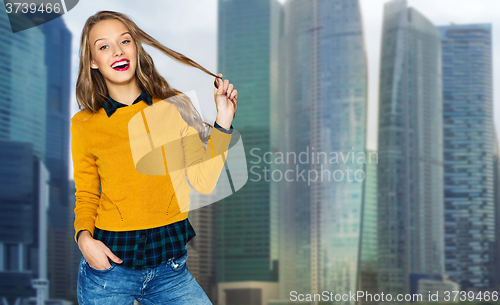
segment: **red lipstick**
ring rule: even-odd
[[[114,70],[119,71],[124,71],[128,70],[130,65],[130,61],[127,59],[122,59],[115,61],[111,66]]]

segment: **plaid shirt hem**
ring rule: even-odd
[[[96,227],[94,231],[94,238],[103,242],[117,257],[124,261],[119,265],[134,269],[143,269],[147,267],[155,267],[171,258],[177,257],[183,254],[186,250],[186,245],[196,234],[187,218],[184,220],[161,227],[130,231],[108,231],[100,229]],[[112,261],[108,258],[111,265],[118,265]]]

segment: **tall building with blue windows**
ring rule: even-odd
[[[264,177],[265,171],[269,164],[264,163],[254,164],[267,152],[271,151],[276,130],[273,126],[279,123],[274,117],[276,115],[278,84],[278,40],[280,28],[281,6],[277,0],[218,0],[218,70],[234,85],[238,92],[238,110],[232,125],[241,135],[244,145],[248,169],[254,168],[254,174],[249,173],[249,180],[238,192],[214,204],[216,256],[216,277],[218,284],[218,301],[220,305],[243,304],[255,304],[251,302],[265,302],[267,298],[276,298],[278,289],[277,278],[278,271],[276,213],[276,190],[271,182]]]
[[[367,150],[366,174],[363,198],[363,209],[361,242],[359,266],[359,282],[358,291],[364,291],[373,295],[379,293],[377,288],[378,266],[378,224],[377,201],[377,178],[378,152],[371,150]],[[376,304],[377,302],[366,299],[361,300],[361,304]]]
[[[284,3],[284,28],[282,40],[282,60],[283,128],[285,164],[283,171],[287,180],[281,183],[279,203],[279,255],[280,301],[290,300],[290,292],[315,293],[330,291],[335,294],[355,291],[358,283],[362,206],[365,171],[365,157],[367,93],[367,67],[360,5],[358,1],[291,0]]]
[[[70,100],[71,44],[72,36],[65,24],[63,18],[58,18],[39,26],[45,37],[45,61],[47,69],[46,135],[45,142],[45,148],[46,154],[45,163],[50,173],[50,205],[48,219],[48,275],[50,283],[50,298],[67,298],[72,292],[68,277],[70,246],[67,239],[68,233],[72,236],[73,226],[68,227],[67,218],[67,213],[73,213],[74,202],[68,202],[68,188],[69,140]]]
[[[34,28],[13,34],[6,11],[0,10],[0,17],[0,177],[1,181],[0,193],[0,301],[14,304],[36,295],[31,280],[41,278],[46,279],[46,218],[40,218],[46,215],[48,203],[48,183],[49,175],[44,163],[46,155],[45,143],[46,135],[45,127],[46,121],[47,82],[46,67],[44,60],[45,52],[45,38],[40,28]],[[21,15],[12,17],[12,22],[26,23],[30,22]],[[43,288],[39,291],[47,296],[48,290]]]
[[[495,289],[500,290],[500,153],[497,134],[494,128],[494,132],[494,182],[494,191],[495,221],[495,230],[496,244],[494,257],[493,278],[493,283],[492,287]]]
[[[1,197],[0,208],[2,214],[11,221],[19,219],[20,215],[11,206],[16,205],[24,207],[26,213],[31,213],[24,224],[20,220],[15,234],[4,240],[0,239],[0,257],[9,259],[4,260],[0,259],[0,270],[9,273],[0,284],[11,300],[32,296],[35,292],[29,279],[44,278],[38,284],[44,284],[48,278],[49,285],[43,288],[45,298],[66,298],[73,292],[68,280],[69,258],[70,246],[68,242],[72,237],[66,220],[73,207],[68,204],[69,108],[71,36],[62,19],[58,18],[42,25],[13,34],[7,16],[4,12],[0,17],[1,46],[0,71],[0,91],[2,95],[0,102],[0,138],[5,148],[0,156],[2,160],[1,174],[4,179],[13,181],[28,180],[9,189],[11,194]],[[20,15],[11,16],[11,23],[25,24],[32,22]],[[15,290],[7,288],[18,283],[20,288]],[[21,160],[29,163],[11,167]],[[18,156],[12,156],[16,148],[20,151]],[[24,278],[24,284],[20,285],[20,278]],[[28,161],[30,152],[33,160]],[[19,198],[13,195],[19,193]],[[43,14],[37,17],[43,18]]]
[[[0,14],[0,91],[0,140],[29,142],[33,144],[34,155],[41,160],[45,162],[46,150],[46,134],[45,129],[46,123],[47,69],[44,61],[45,51],[45,41],[44,36],[40,29],[36,28],[14,34],[11,30],[7,13],[3,10]],[[12,19],[13,23],[25,23],[30,22],[21,15],[15,15]]]
[[[44,164],[34,153],[34,144],[28,142],[0,140],[0,177],[4,181],[0,186],[0,300],[5,304],[22,304],[37,295],[41,295],[41,299],[47,299],[49,295],[47,276],[47,209],[49,205],[48,196],[50,175]],[[35,290],[32,280],[37,280],[39,289]]]
[[[424,16],[413,8],[408,8],[406,0],[395,0],[385,4],[383,24],[379,92],[378,167],[378,291],[394,294],[410,292],[410,278],[424,278],[444,274],[443,174],[441,53],[441,36],[436,27]]]
[[[498,271],[495,267],[498,253],[496,248],[495,215],[496,210],[494,176],[494,161],[495,147],[493,115],[492,62],[492,28],[490,24],[445,25],[439,27],[442,41],[443,112],[443,150],[444,154],[445,268],[447,274],[461,285],[461,290],[470,290],[483,291],[493,287],[493,281]]]

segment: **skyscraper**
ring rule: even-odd
[[[279,213],[279,229],[280,300],[289,300],[291,291],[302,293],[320,293],[325,290],[335,293],[344,293],[356,290],[357,284],[364,173],[364,161],[358,158],[365,154],[367,91],[367,69],[360,6],[358,1],[289,0],[284,4],[284,30],[282,40],[282,77],[284,101],[282,132],[284,139],[284,153],[299,157],[287,159],[285,166],[289,180],[281,182]],[[300,154],[308,155],[308,160],[301,161]],[[298,176],[304,171],[306,178]],[[340,156],[348,157],[344,161]]]
[[[366,177],[364,186],[362,228],[360,251],[359,270],[359,279],[358,291],[364,291],[371,294],[375,294],[379,293],[377,287],[378,257],[377,253],[378,247],[378,225],[377,202],[377,166],[378,159],[376,151],[368,150],[367,153],[369,157],[366,166]],[[375,304],[376,302],[364,299],[362,304]]]
[[[46,67],[44,60],[45,52],[45,38],[39,27],[13,34],[6,11],[1,11],[0,16],[0,42],[1,48],[0,65],[0,91],[2,95],[0,102],[0,139],[4,140],[28,142],[33,143],[34,154],[41,160],[45,162],[45,140],[47,80]],[[21,15],[12,15],[13,22],[26,23],[30,21]]]
[[[500,155],[498,142],[498,138],[496,132],[494,132],[494,152],[494,184],[495,194],[494,198],[495,214],[495,229],[496,245],[494,259],[495,264],[493,270],[494,275],[493,280],[493,287],[500,290]]]
[[[218,0],[218,70],[233,83],[238,92],[239,101],[237,113],[233,125],[240,133],[244,144],[248,170],[253,166],[250,150],[256,148],[254,154],[261,156],[270,151],[271,143],[272,110],[275,105],[278,80],[278,42],[281,5],[275,0]],[[215,203],[216,278],[219,286],[219,304],[232,304],[234,298],[244,301],[255,298],[261,300],[269,293],[277,293],[277,249],[275,224],[276,220],[273,205],[271,183],[249,174],[249,181],[238,192],[227,198]],[[261,168],[256,171],[261,174],[267,164],[260,164]]]
[[[200,203],[203,207],[189,212],[189,219],[195,231],[197,236],[187,244],[187,250],[189,254],[187,263],[190,271],[212,302],[217,305],[217,284],[215,278],[215,268],[214,255],[215,251],[214,228],[214,204]],[[190,192],[190,202],[198,202],[209,199],[211,197],[203,197],[195,192]]]
[[[493,116],[492,63],[492,30],[490,24],[471,24],[467,25],[452,25],[439,27],[442,41],[443,109],[444,190],[445,228],[445,271],[452,279],[460,284],[462,290],[470,290],[483,291],[493,287],[493,278],[499,272],[495,267],[498,253],[496,248],[495,231],[495,197],[494,172],[494,160],[495,146]]]
[[[81,260],[82,254],[77,243],[74,242],[74,230],[69,229],[67,233],[68,237],[71,241],[69,245],[69,265],[67,273],[67,277],[68,281],[69,289],[72,292],[66,299],[70,301],[73,301],[75,305],[78,303],[77,298],[77,290],[79,267]],[[75,195],[76,191],[75,184],[74,180],[70,180],[69,183],[68,200],[71,205],[77,200]],[[74,212],[70,213],[67,213],[67,222],[69,227],[72,228],[75,220],[75,216]]]
[[[50,284],[50,298],[66,298],[72,293],[68,279],[69,260],[72,237],[67,240],[67,232],[72,230],[72,226],[68,227],[67,218],[67,213],[73,213],[74,203],[68,202],[68,169],[69,147],[70,93],[71,35],[62,18],[58,18],[39,26],[45,37],[45,61],[47,69],[46,135],[45,146],[46,155],[45,162],[50,174],[50,203],[48,223],[48,252],[48,273]]]
[[[0,237],[0,300],[10,304],[37,295],[30,280],[46,277],[46,223],[40,222],[40,213],[46,213],[48,194],[48,174],[44,163],[45,157],[46,87],[47,79],[44,58],[45,37],[39,28],[34,28],[13,34],[6,11],[1,11],[0,16],[0,92],[3,96],[0,100],[0,176],[3,182],[0,191],[0,223],[2,235]],[[11,21],[15,23],[25,23],[30,21],[20,15],[14,15]],[[40,290],[46,297],[48,292],[45,288]]]
[[[15,304],[38,295],[32,285],[32,280],[41,279],[40,283],[42,288],[38,292],[42,294],[44,299],[48,297],[47,276],[47,216],[49,184],[49,174],[43,162],[36,156],[33,143],[25,142],[0,140],[0,176],[3,182],[0,186],[0,301],[7,304]]]
[[[429,20],[413,8],[408,8],[406,0],[395,0],[385,4],[383,25],[380,76],[378,155],[378,228],[378,260],[379,264],[378,290],[387,293],[410,293],[410,274],[427,275],[441,275],[444,271],[443,196],[442,112],[441,77],[441,48],[439,32]]]
[[[45,37],[45,63],[47,67],[47,78],[46,129],[46,164],[51,173],[51,201],[56,209],[61,206],[73,208],[73,206],[67,202],[69,185],[68,174],[69,150],[69,146],[68,142],[69,138],[70,98],[71,44],[72,36],[65,24],[63,18],[58,18],[49,22],[39,26]],[[58,227],[63,228],[66,217],[59,217],[51,216],[51,222]],[[61,224],[55,224],[58,220]]]

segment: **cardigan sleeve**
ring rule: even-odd
[[[75,194],[76,199],[74,212],[75,214],[75,223],[74,221],[75,234],[74,238],[77,243],[77,237],[79,232],[83,230],[88,230],[93,235],[95,225],[95,221],[100,200],[100,179],[97,168],[95,156],[90,154],[85,144],[81,126],[77,123],[71,120],[71,148],[74,171],[74,178],[76,191]]]
[[[181,134],[184,156],[184,160],[186,168],[186,174],[191,184],[195,190],[203,194],[209,194],[214,190],[227,157],[227,152],[231,138],[231,134],[223,132],[216,128],[212,129],[207,145],[204,144],[199,137],[197,130],[182,120],[183,126],[181,130]]]

